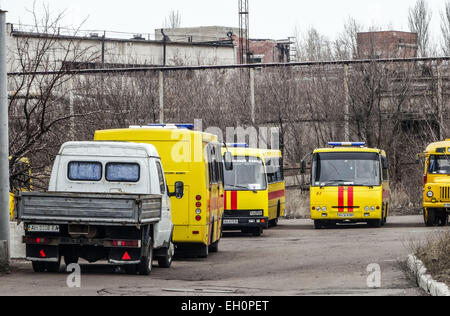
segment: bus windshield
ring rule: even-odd
[[[380,165],[379,155],[376,153],[353,152],[347,153],[319,153],[314,156],[312,170],[312,186],[381,186]]]
[[[262,160],[256,157],[242,156],[238,156],[233,159],[233,170],[224,170],[224,186],[226,191],[249,191],[266,190],[267,186],[266,176],[264,166]]]
[[[450,157],[445,155],[434,155],[430,157],[428,172],[431,174],[446,174],[446,175],[450,174]]]

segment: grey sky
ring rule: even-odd
[[[153,29],[162,27],[165,18],[171,10],[178,10],[181,15],[183,27],[216,25],[227,26],[238,26],[237,0],[171,0],[159,1],[129,0],[125,1],[111,0],[0,0],[1,9],[9,11],[7,18],[8,22],[16,23],[20,21],[25,24],[32,23],[31,15],[25,10],[32,8],[34,1],[37,8],[41,10],[43,2],[48,4],[52,12],[66,11],[64,22],[65,26],[78,26],[88,17],[81,29],[96,30],[123,31],[133,33],[153,33]],[[367,26],[374,25],[380,25],[386,28],[407,31],[408,27],[407,19],[408,13],[408,8],[414,4],[416,0],[316,0],[312,1],[300,0],[250,0],[250,36],[254,38],[268,38],[279,39],[294,35],[295,27],[302,32],[312,26],[330,38],[334,38],[342,29],[343,24],[348,17],[352,16],[359,22]],[[444,9],[445,0],[427,0],[428,4],[433,9],[432,35],[437,41],[440,36],[440,12]]]

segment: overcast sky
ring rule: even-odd
[[[0,8],[8,11],[7,22],[28,24],[32,22],[31,14],[26,11],[32,9],[34,1],[37,8],[41,10],[43,4],[47,4],[52,12],[56,13],[66,10],[64,25],[77,27],[86,20],[81,29],[94,30],[122,31],[133,33],[153,33],[153,29],[162,27],[165,19],[172,10],[178,10],[181,15],[181,27],[221,25],[238,27],[238,0],[167,0],[163,1],[151,0],[128,0],[124,1],[114,0],[0,0]],[[313,26],[332,40],[340,32],[345,21],[352,15],[358,22],[367,26],[374,25],[380,25],[390,29],[408,31],[408,9],[417,0],[254,0],[250,0],[250,37],[255,38],[264,38],[281,39],[294,35],[294,29],[304,31]],[[432,36],[437,39],[440,37],[440,15],[443,10],[446,0],[427,0],[428,4],[433,11]]]

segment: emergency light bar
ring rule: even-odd
[[[130,128],[158,128],[177,129],[183,129],[194,130],[194,125],[192,124],[149,124],[146,126],[130,126]]]
[[[229,143],[231,144],[227,144],[227,146],[234,148],[249,148],[249,145],[245,143]]]
[[[364,142],[330,142],[329,141],[328,146],[333,147],[362,147],[366,146],[366,143]]]

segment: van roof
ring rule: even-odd
[[[237,156],[253,156],[258,157],[262,159],[270,157],[281,157],[281,152],[278,150],[262,149],[254,148],[232,147],[228,147],[228,151],[232,153],[232,155]],[[226,148],[224,147],[223,146],[222,151],[224,153],[226,152]]]
[[[314,153],[318,153],[335,152],[359,152],[378,153],[385,153],[381,150],[372,148],[362,147],[335,147],[331,148],[320,148],[315,150]]]
[[[115,139],[125,141],[132,141],[136,142],[141,141],[166,141],[189,140],[189,137],[200,136],[203,142],[217,142],[218,138],[216,135],[182,128],[161,128],[149,126],[145,126],[143,127],[137,127],[122,129],[101,130],[95,131],[95,140],[102,140]]]
[[[158,152],[154,146],[149,144],[122,142],[115,142],[107,141],[109,142],[97,141],[87,141],[83,142],[68,142],[63,144],[59,151],[59,155],[93,156],[125,157],[137,157],[146,158],[153,157],[158,158],[160,157]]]

